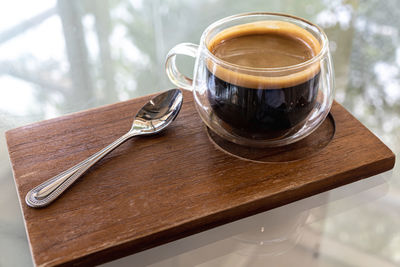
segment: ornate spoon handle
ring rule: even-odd
[[[27,205],[34,208],[38,208],[46,206],[56,199],[67,189],[81,176],[91,167],[97,162],[117,147],[130,138],[138,134],[136,133],[129,132],[119,138],[109,145],[76,165],[67,170],[62,172],[39,185],[28,192],[25,199]]]

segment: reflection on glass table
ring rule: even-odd
[[[367,206],[371,202],[378,201],[387,193],[388,184],[383,174],[373,179],[369,179],[323,193],[253,216],[164,245],[103,265],[104,266],[129,266],[133,264],[137,266],[229,266],[265,266],[266,261],[272,266],[334,266],[338,256],[351,251],[351,257],[347,263],[353,266],[365,266],[372,263],[384,266],[385,261],[373,260],[363,253],[338,242],[331,236],[322,234],[321,221],[337,216],[345,216],[354,209]],[[388,172],[386,176],[392,174]]]
[[[183,41],[198,43],[202,31],[212,22],[232,14],[253,11],[283,12],[306,18],[322,26],[329,38],[335,66],[336,90],[335,99],[350,111],[399,156],[400,149],[400,2],[393,0],[383,2],[375,0],[316,0],[298,1],[294,0],[272,1],[251,0],[247,1],[212,0],[197,1],[183,0],[113,0],[96,1],[58,0],[28,1],[17,0],[5,2],[0,10],[0,144],[0,266],[31,266],[32,262],[10,167],[4,135],[6,130],[22,125],[167,89],[172,87],[164,73],[165,56],[170,48]],[[278,265],[333,266],[396,266],[400,264],[400,169],[397,164],[393,171],[258,215],[142,252],[109,264],[130,266],[151,264],[155,266],[235,266],[256,266],[262,262]],[[178,63],[185,74],[191,76],[193,63],[182,60]],[[280,224],[285,218],[289,223]]]

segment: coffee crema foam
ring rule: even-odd
[[[207,59],[207,67],[209,71],[222,80],[235,85],[248,88],[261,89],[277,89],[295,86],[303,83],[311,79],[320,72],[320,67],[319,62],[291,68],[290,67],[307,61],[318,55],[321,49],[320,42],[308,31],[292,23],[280,21],[258,21],[260,22],[249,23],[231,27],[224,30],[212,37],[207,46],[208,50],[222,62],[216,62],[211,59]],[[264,49],[256,49],[262,45]]]

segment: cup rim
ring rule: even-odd
[[[206,28],[201,37],[200,44],[205,47],[205,51],[208,57],[215,61],[219,65],[224,65],[225,67],[257,72],[277,72],[294,70],[307,67],[308,66],[318,62],[324,57],[328,50],[328,46],[329,42],[327,37],[325,33],[322,28],[315,24],[305,19],[295,16],[287,14],[282,13],[266,12],[248,12],[234,15],[223,18],[213,23]],[[279,67],[251,67],[240,65],[234,64],[221,59],[215,56],[208,48],[206,42],[206,38],[211,31],[217,27],[228,22],[245,17],[256,17],[259,16],[267,16],[284,17],[300,21],[304,23],[316,28],[322,42],[321,48],[318,54],[308,60],[294,65]]]

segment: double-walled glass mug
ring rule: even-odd
[[[334,77],[331,57],[327,37],[321,28],[303,19],[285,14],[265,13],[247,13],[227,17],[212,24],[202,34],[199,45],[187,43],[180,44],[171,49],[167,56],[166,71],[171,81],[177,86],[184,89],[193,90],[197,110],[204,123],[214,132],[226,140],[242,145],[263,147],[288,145],[309,135],[322,123],[328,114],[333,101]],[[178,71],[175,60],[178,54],[196,57],[192,80]]]

